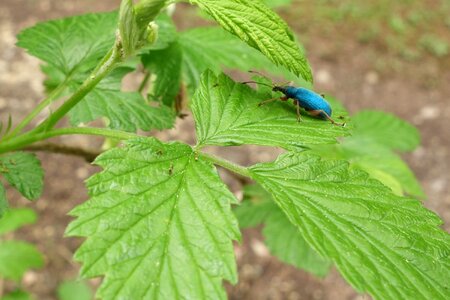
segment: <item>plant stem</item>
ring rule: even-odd
[[[41,124],[32,131],[30,132],[40,132],[49,130],[53,128],[57,123],[61,119],[77,104],[106,76],[113,70],[122,59],[120,47],[117,42],[110,51],[109,51],[96,68],[91,74],[83,83],[77,91],[52,114]]]
[[[86,149],[84,148],[71,146],[48,142],[39,143],[25,147],[24,150],[31,151],[41,151],[45,152],[62,154],[81,157],[85,159],[89,163],[93,161],[101,152],[90,149]]]
[[[132,138],[140,137],[139,135],[132,133],[109,129],[100,128],[84,127],[77,127],[73,128],[68,128],[54,129],[49,131],[43,132],[33,133],[31,132],[18,137],[12,140],[4,142],[0,145],[0,153],[3,153],[20,149],[39,141],[45,140],[49,138],[64,135],[89,135],[107,137],[124,140]]]
[[[138,92],[141,93],[142,93],[147,85],[150,78],[151,77],[151,73],[148,71],[146,71],[145,74],[145,76],[142,81],[138,89]]]
[[[245,177],[251,177],[251,174],[247,168],[233,163],[229,161],[213,155],[212,154],[202,153],[199,153],[199,156],[211,162],[216,165],[220,166],[235,173]]]
[[[9,138],[13,137],[21,132],[23,128],[25,128],[38,114],[55,100],[58,98],[67,86],[67,84],[69,81],[69,77],[67,77],[56,89],[52,91],[50,95],[45,99],[39,103],[39,105],[34,108],[32,112],[25,117],[17,126],[14,130],[11,131],[8,135],[4,137],[4,140],[8,140]]]

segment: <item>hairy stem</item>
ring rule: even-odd
[[[60,96],[67,86],[67,84],[69,81],[69,77],[67,77],[57,88],[52,91],[48,97],[39,103],[39,105],[34,108],[32,112],[25,117],[17,126],[17,127],[8,134],[5,138],[5,140],[6,140],[20,133],[38,114],[54,101]]]
[[[229,161],[211,154],[203,153],[199,153],[199,156],[209,161],[214,164],[222,167],[235,173],[245,177],[251,177],[251,175],[247,168],[233,163]]]
[[[142,81],[138,89],[138,92],[141,93],[143,92],[146,87],[151,76],[151,73],[148,71],[146,71],[145,74],[145,76]]]
[[[55,129],[48,131],[37,133],[31,133],[20,136],[12,140],[4,142],[0,145],[0,153],[3,153],[16,150],[22,149],[36,142],[45,140],[53,137],[65,135],[90,135],[97,136],[108,137],[116,139],[124,140],[132,138],[139,137],[139,135],[132,133],[109,129],[100,128],[84,127],[77,127],[73,128],[67,128]]]
[[[122,61],[120,43],[117,42],[110,51],[106,55],[100,63],[87,79],[83,83],[78,90],[41,124],[31,132],[38,132],[47,131],[53,128],[57,123],[60,120],[77,104],[105,77]]]
[[[78,147],[71,146],[48,142],[39,143],[25,147],[24,150],[33,151],[38,151],[54,153],[62,154],[81,157],[85,159],[89,163],[93,161],[101,152],[95,150]]]

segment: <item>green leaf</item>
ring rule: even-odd
[[[239,226],[242,228],[254,227],[259,225],[263,223],[267,219],[275,205],[267,199],[271,199],[271,195],[263,189],[258,185],[245,185],[244,188],[244,198],[240,205],[234,208],[234,212],[239,222]]]
[[[35,247],[35,246],[24,242],[16,241],[0,241],[0,277],[17,281],[19,281],[27,270],[31,268],[41,268],[44,262],[41,254]]]
[[[290,5],[292,1],[293,0],[263,0],[263,3],[264,1],[266,5],[272,8],[284,6]]]
[[[286,216],[275,204],[271,195],[258,185],[249,185],[244,187],[244,199],[240,206],[236,207],[234,211],[239,221],[240,227],[253,227],[264,223],[263,234],[265,238],[265,243],[268,247],[271,253],[284,262],[290,264],[319,276],[325,276],[328,272],[331,264],[318,255],[306,242],[296,227],[288,220]]]
[[[272,203],[273,209],[264,224],[263,234],[265,238],[265,243],[268,247],[271,253],[277,257],[282,261],[312,273],[317,276],[322,277],[328,274],[331,264],[331,263],[320,256],[316,251],[311,248],[297,228],[292,224],[281,210]]]
[[[43,187],[43,177],[44,173],[41,167],[40,161],[39,161],[34,154],[22,152],[16,152],[5,154],[0,156],[0,171],[10,184],[14,187],[26,198],[30,200],[35,200],[40,197]]]
[[[18,36],[18,41],[17,45],[27,50],[30,54],[55,67],[60,71],[67,76],[81,72],[85,72],[94,68],[100,60],[114,44],[115,36],[115,31],[117,27],[117,12],[105,13],[89,14],[73,17],[40,23],[21,32]]]
[[[420,136],[418,130],[414,126],[403,120],[398,118],[394,115],[379,111],[368,111],[361,111],[352,117],[356,129],[354,134],[355,138],[360,138],[362,143],[363,141],[368,139],[382,145],[394,150],[405,151],[411,151],[415,149],[420,142]]]
[[[12,292],[7,294],[0,299],[2,300],[29,300],[34,299],[30,294],[24,291],[20,290],[16,290]]]
[[[25,208],[20,208],[16,209],[12,209],[8,210],[0,220],[0,236],[6,233],[11,232],[25,225],[35,223],[37,216],[35,212],[31,209]]]
[[[258,51],[250,47],[238,38],[218,27],[203,27],[189,30],[182,32],[179,37],[179,42],[183,50],[183,73],[189,90],[193,92],[197,87],[200,81],[200,74],[209,69],[213,70],[215,73],[219,73],[223,68],[236,68],[244,71],[253,70],[266,70],[274,74],[283,75],[285,79],[298,81],[299,80],[283,67],[277,67],[266,57]]]
[[[181,74],[182,52],[179,44],[175,42],[165,49],[162,50],[152,51],[148,54],[142,55],[142,60],[144,65],[152,74],[156,75],[156,80],[153,85],[153,87],[149,96],[151,99],[171,107],[174,105],[176,96],[178,95],[180,89],[181,79]]]
[[[235,35],[252,47],[256,49],[262,53],[277,65],[283,65],[297,76],[301,75],[306,80],[312,82],[312,74],[308,63],[304,55],[298,46],[291,31],[283,20],[260,1],[254,0],[226,0],[222,1],[208,0],[190,0],[191,3],[196,4],[213,18],[226,30]]]
[[[239,230],[229,205],[237,201],[222,182],[213,166],[197,156],[189,146],[177,143],[164,144],[154,139],[140,139],[130,140],[125,147],[113,149],[101,155],[95,162],[105,170],[90,178],[87,183],[91,199],[73,210],[71,214],[78,217],[68,228],[68,235],[89,237],[76,253],[76,259],[83,262],[82,274],[86,277],[106,276],[96,296],[103,298],[144,299],[176,299],[180,298],[199,299],[224,299],[226,295],[222,287],[222,278],[236,283],[236,271],[232,241],[239,238]]]
[[[8,208],[8,205],[6,197],[6,191],[0,181],[0,220],[2,219],[4,215]]]
[[[394,152],[390,149],[401,149],[404,151],[410,151],[414,149],[419,142],[419,135],[416,128],[404,121],[390,114],[384,113],[380,111],[363,111],[352,118],[355,124],[355,128],[352,136],[346,138],[338,145],[314,147],[314,152],[319,154],[323,157],[340,159],[344,159],[350,162],[354,166],[358,167],[367,172],[374,178],[379,180],[398,194],[408,194],[418,198],[424,198],[425,195],[419,183],[406,163]]]
[[[361,142],[359,138],[350,137],[343,142],[340,146],[342,149],[342,158],[348,160],[353,164],[363,169],[371,175],[375,175],[375,178],[379,180],[395,190],[395,187],[399,185],[401,194],[405,193],[420,198],[424,198],[425,195],[417,179],[406,163],[396,154],[383,146],[369,142],[364,143],[364,147],[361,147]],[[380,172],[386,174],[385,180],[380,180]],[[387,183],[386,180],[392,181],[392,184]]]
[[[131,70],[128,68],[120,68],[115,70],[112,74],[100,83],[79,103],[69,112],[70,120],[73,125],[89,122],[97,119],[101,117],[106,117],[109,121],[109,127],[113,129],[119,129],[131,132],[135,132],[138,128],[143,130],[148,131],[154,128],[159,129],[172,128],[174,120],[174,114],[168,107],[162,106],[150,106],[138,92],[124,92],[120,91],[122,77]],[[74,83],[70,85],[72,91],[76,91],[82,82]]]
[[[379,181],[391,189],[394,194],[400,196],[404,195],[403,187],[398,180],[388,173],[380,170],[375,162],[372,162],[372,158],[369,158],[367,164],[359,162],[353,164],[360,169],[366,172],[374,179]]]
[[[308,116],[303,116],[302,122],[297,122],[296,109],[292,103],[283,103],[279,101],[258,108],[258,103],[268,98],[245,85],[235,82],[223,74],[216,77],[210,70],[203,74],[200,87],[193,98],[191,106],[196,123],[196,129],[199,145],[233,145],[250,144],[276,146],[288,149],[297,149],[309,144],[328,144],[336,142],[336,137],[346,135],[348,131],[346,127],[335,126],[326,121]],[[343,112],[338,110],[338,114]]]
[[[436,215],[425,209],[419,201],[397,196],[377,181],[368,178],[367,174],[356,169],[349,170],[346,161],[321,160],[316,156],[303,153],[289,153],[281,156],[275,162],[256,165],[250,169],[254,179],[273,195],[275,201],[292,223],[296,225],[307,242],[323,256],[332,260],[345,278],[360,292],[366,291],[376,299],[448,299],[448,278],[450,278],[450,236],[438,227],[443,223]]]
[[[65,82],[69,88],[69,92],[75,92],[114,43],[117,24],[117,13],[98,13],[41,23],[22,32],[19,36],[18,45],[25,48],[32,54],[49,64],[42,69],[47,75],[46,85],[50,91]],[[123,67],[115,71],[100,83],[76,106],[69,113],[72,124],[77,125],[81,123],[89,122],[102,117],[109,118],[109,128],[131,131],[139,129],[147,131],[154,128],[160,129],[171,128],[174,120],[174,115],[169,109],[162,107],[151,107],[139,93],[121,92],[121,82],[123,77],[133,69]]]
[[[66,281],[58,286],[57,292],[59,300],[92,300],[94,297],[91,289],[87,283],[83,281]]]

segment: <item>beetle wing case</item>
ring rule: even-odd
[[[303,88],[293,88],[296,90],[292,98],[298,101],[301,107],[308,111],[322,110],[330,116],[331,116],[332,112],[330,104],[320,95],[310,90]]]

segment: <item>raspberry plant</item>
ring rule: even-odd
[[[292,32],[283,20],[259,0],[193,0],[189,1],[220,25],[177,32],[166,7],[171,1],[157,0],[123,1],[118,12],[91,14],[46,22],[24,30],[18,37],[18,45],[42,60],[48,97],[19,123],[5,122],[0,147],[0,171],[8,182],[28,199],[35,200],[41,194],[43,173],[37,158],[24,150],[46,146],[42,142],[50,138],[63,135],[92,135],[104,137],[113,146],[94,160],[103,170],[86,181],[90,199],[72,210],[73,221],[67,229],[67,235],[85,237],[85,241],[75,254],[75,259],[82,263],[81,275],[87,278],[104,277],[96,296],[106,299],[222,299],[227,297],[222,285],[224,279],[236,284],[237,278],[233,242],[240,240],[240,228],[265,223],[264,232],[269,249],[282,260],[320,276],[324,276],[333,265],[357,291],[368,293],[376,299],[449,299],[449,235],[438,227],[443,223],[434,213],[425,209],[419,201],[424,195],[414,176],[397,152],[413,150],[419,143],[417,129],[390,114],[370,111],[361,112],[351,119],[337,100],[330,99],[335,115],[343,117],[350,125],[344,128],[307,116],[298,124],[292,105],[278,102],[265,107],[257,107],[258,102],[274,96],[265,86],[255,89],[237,82],[222,72],[223,68],[258,69],[293,80],[299,85],[312,86],[312,74],[308,63]],[[205,152],[204,147],[212,145],[226,147],[247,144],[278,147],[286,150],[275,161],[246,167]],[[180,112],[180,100],[189,100],[195,124],[197,144],[190,145],[176,141],[164,142],[137,132],[171,128]],[[232,209],[239,202],[217,175],[217,166],[253,181],[256,185],[246,186],[242,204]],[[137,70],[144,67],[146,74],[138,91],[123,92],[120,85],[125,75]],[[28,127],[40,112],[56,103],[60,104],[37,127]],[[1,185],[0,214],[7,209],[4,189]],[[104,127],[86,126],[90,121],[102,119]],[[66,115],[70,121],[70,127],[56,127]],[[55,152],[65,148],[52,147]]]

